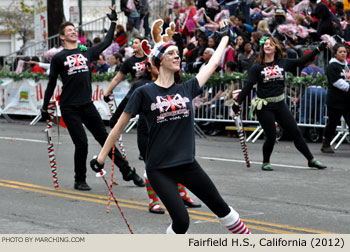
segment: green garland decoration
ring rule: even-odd
[[[326,75],[318,74],[316,78],[309,75],[298,77],[294,77],[292,73],[287,73],[286,80],[285,79],[286,86],[300,86],[301,84],[305,86],[318,86],[327,87],[328,83]],[[231,75],[224,74],[226,75],[215,74],[210,77],[206,83],[206,86],[215,86],[229,83],[232,81],[238,81],[248,78],[248,72],[235,72]],[[18,74],[14,72],[0,72],[0,78],[9,78],[13,79],[17,81],[24,79],[34,79],[36,82],[45,79],[45,80],[49,79],[49,76],[45,74],[35,73],[28,73],[26,72]],[[92,82],[97,82],[110,81],[116,76],[117,72],[112,73],[92,74]],[[181,81],[184,82],[195,77],[195,74],[183,73],[181,75]],[[131,83],[132,79],[131,74],[127,74],[123,79]]]

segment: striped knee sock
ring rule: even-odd
[[[231,232],[235,234],[251,234],[250,230],[249,230],[241,220],[239,217],[239,215],[231,206],[230,208],[230,213],[226,216],[222,218],[218,218],[222,224],[223,225]]]
[[[147,193],[150,200],[149,203],[150,207],[153,207],[155,205],[159,205],[159,209],[160,207],[160,203],[159,199],[157,195],[151,186],[149,181],[145,176],[145,181]]]

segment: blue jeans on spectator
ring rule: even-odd
[[[239,4],[232,4],[230,5],[226,5],[226,8],[229,10],[230,16],[237,16],[237,6],[238,8]]]
[[[242,1],[240,6],[244,16],[246,20],[245,24],[246,23],[247,24],[251,24],[250,13],[250,5],[252,4],[248,4],[244,1]]]
[[[129,15],[128,20],[128,22],[131,23],[133,23],[134,26],[138,31],[140,27],[140,17],[130,17]]]

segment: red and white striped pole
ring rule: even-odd
[[[47,134],[48,148],[48,153],[50,164],[53,179],[54,187],[55,189],[59,189],[59,186],[57,174],[57,169],[56,158],[54,150],[54,145],[52,139],[51,130],[53,126],[54,117],[55,109],[56,111],[56,106],[55,101],[50,101],[49,105],[48,106],[48,110],[47,110],[50,116],[50,119],[46,121],[47,125],[45,130]]]
[[[249,169],[250,166],[250,163],[248,155],[247,146],[245,137],[245,133],[243,129],[243,126],[240,114],[240,110],[237,114],[235,114],[234,118],[237,129],[237,131],[241,146],[244,156],[246,164],[246,165]],[[235,100],[238,96],[241,90],[236,90],[232,92],[232,95],[234,99]]]

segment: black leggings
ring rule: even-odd
[[[339,125],[340,120],[341,116],[343,116],[348,126],[350,127],[350,110],[340,109],[333,108],[328,106],[327,108],[328,114],[328,119],[327,124],[324,131],[324,137],[327,138],[332,138],[336,130],[337,125]]]
[[[263,162],[266,163],[270,162],[270,157],[274,147],[276,140],[276,132],[275,121],[292,137],[295,146],[305,157],[309,161],[313,159],[313,156],[310,151],[302,135],[292,114],[289,110],[286,104],[282,101],[277,103],[270,103],[266,106],[265,106],[260,110],[256,110],[256,114],[259,121],[263,129],[266,136],[266,140],[263,146]]]
[[[103,146],[108,136],[107,132],[101,117],[93,103],[90,103],[85,105],[79,106],[75,106],[61,107],[61,111],[63,119],[67,127],[69,133],[75,146],[74,160],[75,180],[77,182],[82,182],[86,180],[86,171],[87,173],[86,163],[88,152],[88,140],[83,124],[85,125],[88,130],[89,130],[100,145]],[[115,150],[115,163],[119,168],[121,172],[127,173],[130,169],[128,161],[124,160],[117,147]],[[110,150],[109,157],[112,157],[112,152]]]
[[[177,184],[181,183],[199,198],[203,202],[208,206],[211,211],[219,217],[224,217],[230,213],[229,207],[223,199],[214,184],[209,177],[195,160],[194,163],[186,164],[169,168],[147,170],[147,176],[153,188],[167,209],[172,219],[172,228],[176,234],[183,234],[187,232],[190,222],[188,213],[181,197],[178,191]]]

